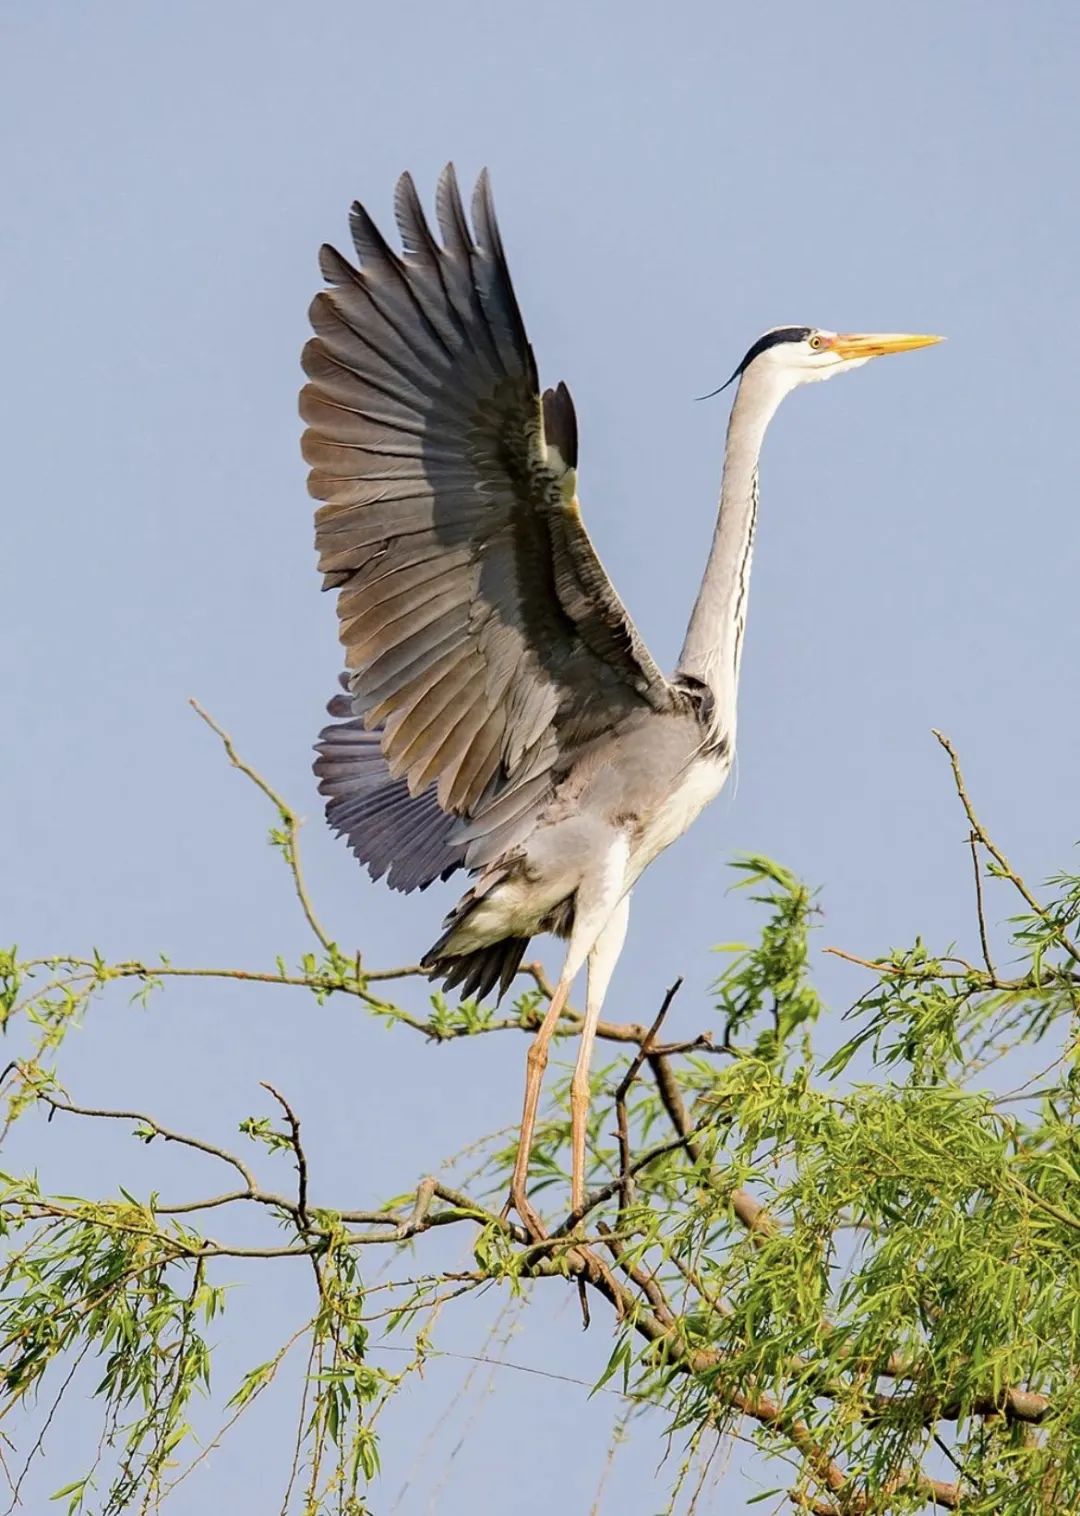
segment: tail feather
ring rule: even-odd
[[[529,945],[529,938],[508,938],[461,955],[444,955],[439,951],[445,937],[422,958],[422,963],[432,979],[441,979],[446,989],[459,988],[462,998],[484,999],[498,984],[497,999],[501,1000],[509,989]]]
[[[445,919],[443,933],[420,961],[432,979],[441,979],[446,989],[458,988],[464,998],[482,999],[498,985],[498,999],[502,999],[512,983],[531,940],[527,937],[509,937],[462,952],[454,949],[453,942],[474,910],[497,881],[496,876],[489,876],[475,885],[458,901]]]

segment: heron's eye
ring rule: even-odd
[[[820,350],[822,347],[822,340],[820,336],[814,335],[809,338],[809,345],[812,350]]]

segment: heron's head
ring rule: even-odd
[[[859,368],[873,358],[932,345],[943,339],[935,335],[883,333],[839,333],[811,327],[780,326],[767,332],[752,345],[731,377],[721,389],[744,377],[767,381],[779,398],[801,384],[829,378],[836,374]]]

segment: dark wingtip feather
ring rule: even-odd
[[[578,434],[575,408],[568,387],[561,381],[556,388],[546,390],[542,396],[545,439],[557,449],[568,468],[576,469],[578,461]]]
[[[349,221],[353,243],[358,256],[363,261],[380,261],[398,265],[400,261],[385,239],[372,218],[361,202],[355,200],[350,208]]]
[[[436,191],[436,214],[444,244],[448,251],[462,259],[467,265],[473,249],[472,236],[466,219],[455,169],[453,163],[449,161],[439,178]]]
[[[400,199],[419,200],[412,174],[409,170],[405,170],[400,173],[395,185],[394,196],[395,204]]]
[[[320,248],[318,258],[320,273],[328,284],[340,286],[358,283],[361,278],[360,272],[356,269],[330,244],[324,243]]]
[[[430,229],[414,180],[409,172],[405,171],[398,179],[394,194],[394,208],[395,218],[406,255],[422,251],[432,254],[437,245]]]
[[[471,207],[474,226],[479,234],[478,239],[485,250],[500,259],[504,258],[504,254],[496,216],[489,170],[485,167],[480,170],[474,189]]]

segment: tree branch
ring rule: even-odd
[[[969,835],[969,843],[972,861],[976,902],[976,910],[981,949],[987,972],[992,979],[997,979],[998,975],[991,957],[984,906],[981,871],[978,850],[979,838],[973,829]]]
[[[1038,1425],[1050,1414],[1050,1398],[1035,1392],[1007,1386],[1000,1397],[978,1397],[968,1406],[969,1413],[983,1416],[1006,1415],[1009,1419]],[[650,1060],[664,1107],[690,1156],[697,1162],[698,1153],[693,1140],[695,1134],[676,1082],[662,1056],[653,1053]],[[777,1224],[765,1208],[747,1190],[736,1187],[727,1192],[736,1217],[750,1234],[762,1237],[774,1234],[778,1229]],[[892,1353],[879,1371],[883,1376],[900,1380],[914,1377],[913,1367],[898,1353]],[[960,1405],[956,1402],[937,1411],[938,1419],[955,1420],[962,1414]],[[822,1324],[830,1334],[836,1330],[829,1321]]]
[[[681,976],[667,990],[657,1014],[629,1065],[615,1093],[615,1104],[620,1160],[620,1175],[621,1185],[620,1211],[628,1210],[633,1200],[633,1187],[630,1173],[631,1157],[628,1120],[626,1105],[627,1096],[655,1042],[661,1026],[675,997],[683,982]]]
[[[701,1155],[693,1142],[694,1131],[676,1081],[662,1051],[656,1050],[649,1055],[650,1065],[663,1106],[673,1126],[683,1140],[689,1154],[696,1163]],[[727,1188],[728,1199],[737,1218],[752,1235],[767,1236],[776,1230],[776,1225],[762,1205],[745,1189],[738,1186]]]
[[[298,1174],[296,1215],[302,1228],[308,1230],[311,1224],[307,1208],[308,1173],[306,1156],[300,1139],[300,1122],[286,1098],[272,1085],[265,1081],[260,1081],[261,1085],[281,1106],[289,1126],[289,1140],[295,1156]]]
[[[97,987],[114,980],[137,979],[150,983],[171,978],[221,980],[305,989],[323,995],[343,994],[361,1000],[377,1013],[383,1014],[438,1043],[505,1031],[536,1032],[541,1016],[535,1011],[481,1022],[477,1025],[457,1024],[448,1026],[435,1019],[413,1016],[400,1007],[369,992],[367,985],[413,977],[427,978],[427,971],[417,964],[379,970],[360,969],[351,977],[344,974],[271,972],[228,967],[198,967],[146,963],[136,960],[100,964],[88,959],[68,959],[72,973],[37,989],[14,1006],[9,1017],[51,992],[60,993],[73,986]],[[618,1023],[600,1020],[596,1030],[598,1039],[619,1044],[640,1046],[650,1030],[639,1023]],[[702,1032],[693,1038],[654,1048],[654,1052],[668,1056],[692,1052],[729,1057],[732,1050],[715,1045],[711,1032]],[[578,1034],[582,1026],[581,1014],[567,1009],[555,1033],[562,1038]],[[521,970],[532,978],[535,966],[529,965]]]
[[[301,866],[299,836],[302,822],[289,804],[260,773],[239,756],[231,737],[208,713],[193,696],[188,702],[200,719],[220,738],[230,764],[252,782],[271,802],[277,810],[285,833],[284,855],[293,878],[295,890],[304,915],[312,931],[324,949],[330,952],[333,942],[320,922],[307,890]]]
[[[950,759],[955,788],[974,836],[998,864],[1003,876],[1007,878],[1032,910],[1044,923],[1057,939],[1060,945],[1075,962],[1080,964],[1080,948],[1072,940],[1062,925],[1054,920],[1030,890],[1021,876],[1015,871],[1007,858],[990,836],[976,814],[968,794],[956,750],[948,737],[934,728],[933,734]]]
[[[166,1142],[172,1142],[201,1152],[231,1166],[246,1183],[242,1198],[253,1197],[258,1191],[252,1172],[239,1157],[216,1145],[202,1139],[183,1134],[166,1127],[151,1116],[137,1111],[86,1107],[75,1105],[43,1088],[35,1087],[33,1079],[24,1075],[36,1098],[49,1108],[50,1118],[57,1112],[96,1119],[133,1121],[141,1125]]]

